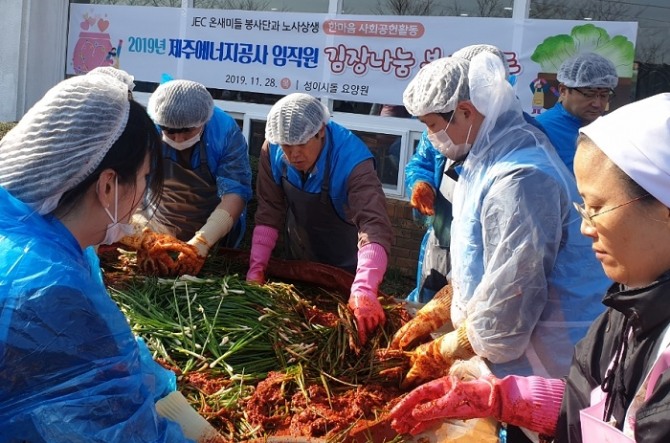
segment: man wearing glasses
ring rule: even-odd
[[[560,95],[557,103],[551,108],[537,117],[557,152],[568,168],[572,172],[578,132],[580,128],[594,121],[608,110],[608,105],[615,94],[613,90],[617,85],[618,79],[615,66],[611,61],[595,53],[583,53],[566,60],[560,67],[557,74]]]

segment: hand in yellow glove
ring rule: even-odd
[[[456,330],[418,347],[410,353],[410,362],[411,366],[410,370],[402,383],[402,387],[406,389],[431,380],[446,376],[454,361],[473,357],[475,353],[467,337],[466,326],[466,322]]]
[[[229,233],[234,224],[234,220],[227,210],[217,207],[210,215],[201,229],[196,232],[194,236],[188,243],[196,247],[198,251],[198,255],[202,257],[206,257],[211,247],[219,240]]]
[[[137,266],[145,274],[166,277],[190,273],[194,276],[202,265],[201,261],[198,256],[196,248],[170,235],[157,233],[145,228],[140,235],[124,237],[119,242],[125,245],[137,250]]]
[[[221,208],[216,208],[212,213],[203,227],[195,233],[194,237],[187,243],[194,247],[197,252],[197,256],[193,257],[190,253],[181,253],[177,259],[179,268],[177,272],[181,275],[186,274],[195,276],[199,273],[211,248],[216,242],[229,233],[235,223],[229,212]]]
[[[434,209],[435,192],[432,186],[428,183],[424,181],[418,181],[414,186],[412,191],[410,204],[420,212],[425,215],[431,216],[435,214]]]
[[[159,415],[175,422],[179,424],[185,437],[198,443],[223,443],[227,441],[218,432],[214,427],[191,406],[183,395],[178,391],[174,391],[156,402],[156,410]]]
[[[424,339],[444,325],[451,321],[451,304],[453,291],[451,285],[446,285],[435,294],[434,298],[418,311],[415,317],[399,329],[395,334],[390,345],[392,348],[405,350],[409,348],[417,341]]]

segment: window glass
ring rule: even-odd
[[[320,12],[324,13],[328,11],[328,6],[329,0],[234,0],[193,0],[194,8],[221,9],[232,9],[243,10],[266,11],[301,12]]]
[[[445,16],[497,17],[511,17],[513,0],[481,0],[473,1],[451,0],[343,0],[342,13],[347,14],[386,15]]]
[[[229,9],[263,11],[298,12],[319,12],[323,13],[328,12],[329,0],[193,0],[193,7],[205,9]],[[112,5],[148,6],[169,7],[181,7],[183,0],[71,0],[70,3]]]
[[[378,176],[382,184],[389,185],[395,188],[398,183],[398,176],[400,161],[401,146],[402,138],[398,135],[377,133],[354,130],[351,131],[361,138],[368,147],[375,158],[376,167]]]
[[[258,158],[263,144],[265,140],[265,134],[266,120],[251,120],[249,138],[248,143],[250,156]]]
[[[70,3],[88,4],[105,5],[116,5],[139,6],[175,7],[181,7],[182,0],[70,0]]]
[[[371,111],[373,107],[373,103],[355,102],[351,101],[333,100],[333,111],[338,112],[343,112],[357,114],[374,115]]]

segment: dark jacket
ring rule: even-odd
[[[602,302],[610,308],[595,321],[585,338],[577,344],[573,361],[567,382],[557,428],[556,442],[582,442],[580,428],[579,411],[589,406],[591,391],[604,382],[607,369],[619,349],[624,349],[621,362],[615,366],[613,375],[606,384],[611,384],[608,395],[612,397],[612,418],[616,420],[618,429],[622,429],[626,412],[635,394],[655,361],[654,347],[670,320],[670,273],[666,273],[661,279],[649,286],[641,289],[627,289],[617,284],[613,285]],[[665,371],[654,388],[652,396],[641,406],[636,415],[635,441],[645,443],[670,441],[670,371]],[[621,348],[625,338],[630,332],[631,336],[626,347]]]

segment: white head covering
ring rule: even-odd
[[[288,145],[299,145],[303,144],[316,135],[323,125],[328,123],[330,117],[328,109],[321,101],[310,95],[302,93],[294,93],[284,97],[275,103],[268,113],[266,127],[266,138],[271,144]]]
[[[134,77],[126,72],[126,71],[109,66],[100,66],[102,67],[97,67],[87,73],[86,75],[105,75],[110,76],[124,83],[128,86],[129,91],[133,90],[135,86]]]
[[[203,125],[212,117],[214,104],[212,96],[204,85],[193,81],[185,80],[172,80],[159,85],[148,101],[147,111],[157,125],[175,129],[199,127]]]
[[[492,45],[486,44],[476,44],[474,45],[470,45],[460,49],[453,53],[451,57],[457,57],[465,59],[470,61],[477,55],[483,52],[487,52],[492,54],[499,58],[503,64],[505,71],[506,78],[510,75],[508,63],[504,54],[498,47]]]
[[[670,93],[663,93],[624,106],[584,127],[579,131],[591,139],[615,164],[644,189],[665,205],[670,207]]]
[[[557,73],[557,80],[566,86],[575,88],[578,87],[607,88],[614,89],[618,83],[618,78],[614,64],[606,58],[594,53],[582,53],[568,59],[561,64]]]
[[[130,106],[127,85],[109,76],[97,75],[81,75],[62,81],[51,89],[30,109],[13,129],[8,132],[0,142],[0,186],[41,214],[46,214],[55,209],[63,193],[77,186],[96,169],[111,147],[121,134],[127,124]]]
[[[469,99],[468,76],[469,61],[461,58],[446,57],[434,61],[424,66],[409,83],[404,92],[403,97],[404,104],[409,113],[418,117],[433,113],[447,113],[453,111],[456,107],[458,102]]]

